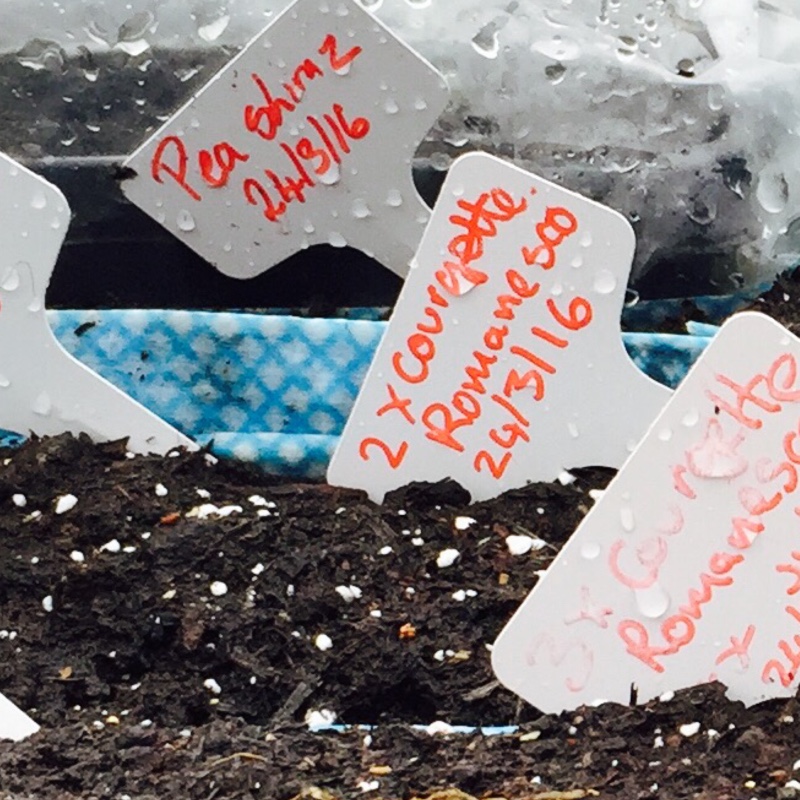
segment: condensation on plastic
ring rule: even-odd
[[[633,275],[634,282],[653,270],[661,290],[673,279],[690,286],[695,272],[720,295],[794,264],[800,251],[800,105],[796,88],[800,74],[800,11],[787,0],[677,0],[388,0],[360,1],[445,74],[452,88],[452,101],[417,153],[415,164],[445,171],[455,156],[475,148],[491,151],[617,208],[635,224],[639,243]],[[0,135],[0,147],[22,157],[118,156],[128,153],[253,36],[288,5],[288,0],[38,0],[4,0],[0,47],[0,107],[6,120]],[[320,9],[335,9],[342,0],[320,0]]]

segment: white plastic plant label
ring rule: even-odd
[[[450,170],[415,260],[328,471],[330,483],[364,489],[378,502],[389,490],[413,481],[435,481],[449,477],[459,482],[476,499],[485,499],[532,481],[555,479],[564,468],[592,465],[620,466],[671,392],[640,372],[627,356],[621,338],[620,319],[634,247],[634,235],[628,222],[618,213],[487,154],[470,154],[458,159]]]
[[[627,703],[634,695],[640,703],[668,691],[716,680],[728,686],[728,695],[749,705],[766,698],[795,695],[800,681],[800,402],[800,341],[769,317],[747,312],[726,323],[650,428],[645,438],[502,632],[493,649],[493,666],[502,683],[545,712],[555,712],[605,700]]]
[[[0,358],[0,428],[21,434],[53,435],[64,432],[87,433],[95,440],[111,440],[129,437],[128,447],[131,451],[164,453],[177,445],[197,449],[191,440],[69,355],[56,339],[48,325],[44,303],[46,290],[70,221],[70,210],[64,197],[57,188],[6,156],[0,155],[0,339],[4,344]]]
[[[35,733],[39,730],[39,726],[28,716],[0,693],[0,740],[20,741]]]
[[[243,50],[125,163],[135,174],[122,184],[125,195],[226,275],[242,278],[256,276],[302,248],[321,243],[357,247],[404,276],[430,214],[413,185],[411,161],[417,147],[446,105],[447,91],[443,77],[353,0],[297,0]]]

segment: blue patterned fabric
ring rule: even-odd
[[[147,407],[201,443],[213,442],[213,452],[261,465],[270,472],[308,478],[323,475],[387,323],[362,319],[317,319],[265,314],[144,310],[48,311],[54,333],[70,353]],[[628,333],[623,336],[627,350],[639,367],[656,379],[674,388],[711,337]]]

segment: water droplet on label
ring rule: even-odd
[[[594,280],[594,290],[601,294],[609,294],[614,291],[617,285],[617,280],[613,273],[608,270],[603,269],[598,272]]]
[[[32,208],[37,209],[42,209],[46,207],[46,198],[44,194],[38,191],[32,198],[31,203]]]
[[[581,238],[580,242],[581,246],[587,248],[591,246],[593,241],[592,235],[590,231],[586,231]]]
[[[405,0],[408,5],[413,8],[417,9],[421,9],[426,8],[430,6],[433,0]]]
[[[551,289],[551,294],[554,296],[558,296],[562,295],[564,291],[564,287],[560,282],[556,282]]]
[[[576,424],[571,422],[567,425],[570,436],[573,438],[579,438],[580,433],[578,428]]]
[[[657,583],[645,589],[641,589],[635,590],[635,594],[637,605],[641,614],[646,617],[652,619],[657,619],[664,615],[669,608],[670,604],[670,597]]]
[[[230,15],[226,14],[217,19],[198,27],[197,32],[200,38],[207,42],[212,42],[219,38],[226,29],[231,19]]]
[[[226,242],[223,246],[223,251],[229,254],[232,250],[232,243],[230,242]]]
[[[0,388],[8,388],[11,384],[10,380],[3,374],[0,373]]]
[[[387,193],[386,204],[391,207],[398,207],[402,205],[403,199],[401,194],[399,190],[395,189],[392,189]]]
[[[399,112],[399,107],[395,99],[390,97],[391,98],[387,98],[384,104],[384,109],[387,114],[395,114]]]
[[[659,441],[666,442],[670,441],[673,435],[673,431],[669,428],[664,428],[659,431],[658,435]]]
[[[180,230],[188,233],[194,231],[196,228],[196,223],[191,213],[187,210],[182,210],[178,212],[177,219],[177,225]]]
[[[330,165],[327,171],[318,176],[321,183],[328,186],[337,184],[341,177],[341,173],[339,167],[335,162],[331,161]]]
[[[12,292],[18,289],[21,281],[19,272],[16,267],[11,267],[5,274],[2,284],[2,289],[8,292]]]
[[[366,202],[363,199],[359,198],[353,201],[352,210],[353,216],[357,219],[363,219],[370,216],[371,212]]]
[[[572,260],[570,265],[574,268],[580,268],[583,264],[583,260],[581,256],[577,254]]]
[[[32,299],[28,306],[28,310],[33,313],[41,312],[43,305],[41,298],[36,297]]]
[[[623,529],[627,532],[632,532],[635,528],[635,520],[634,513],[631,507],[627,506],[620,507],[620,522]]]
[[[682,420],[682,424],[687,427],[692,427],[696,425],[699,421],[700,417],[698,410],[695,408],[689,411],[683,416]]]
[[[34,401],[32,408],[32,412],[40,416],[48,416],[52,411],[52,402],[48,393],[43,391],[37,397]]]
[[[383,3],[383,0],[361,0],[361,3],[364,8],[370,11],[376,11],[380,9]]]
[[[423,98],[417,98],[414,103],[414,108],[419,111],[425,110],[428,106],[427,101]]]
[[[599,544],[595,542],[584,542],[581,546],[581,556],[589,560],[597,559],[601,552],[601,548]]]
[[[337,232],[331,232],[329,236],[328,241],[333,247],[341,248],[347,246],[347,241],[341,233]]]
[[[315,232],[315,227],[311,221],[306,220],[303,226],[304,233],[311,234]]]

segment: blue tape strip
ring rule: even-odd
[[[53,331],[69,352],[148,408],[203,444],[211,442],[214,452],[258,464],[269,472],[300,477],[323,476],[375,351],[387,326],[385,322],[362,319],[316,319],[267,314],[146,310],[110,310],[64,311],[48,311]],[[624,345],[635,363],[653,378],[674,388],[710,340],[711,328],[695,329],[701,335],[623,334]]]

